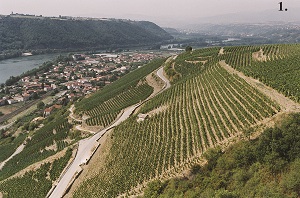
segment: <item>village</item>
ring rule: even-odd
[[[67,104],[70,101],[74,101],[81,97],[91,94],[121,77],[127,73],[142,66],[151,60],[163,56],[158,52],[126,52],[122,53],[110,53],[92,54],[88,55],[84,54],[77,54],[69,55],[69,59],[65,59],[68,61],[61,61],[51,66],[47,72],[38,72],[33,75],[23,77],[16,83],[10,86],[6,86],[2,85],[0,89],[1,98],[0,99],[0,106],[12,105],[17,103],[26,105],[25,104],[51,95],[56,97],[56,101],[49,107],[45,108],[44,112],[44,116],[50,115],[53,110]]]

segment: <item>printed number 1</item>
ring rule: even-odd
[[[288,11],[288,9],[287,8],[283,10],[283,2],[279,2],[279,11]]]
[[[281,2],[279,2],[279,11],[283,11],[283,3]]]

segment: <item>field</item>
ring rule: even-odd
[[[111,123],[116,119],[118,114],[125,108],[132,105],[144,100],[152,94],[153,88],[146,83],[145,78],[148,74],[155,70],[159,67],[164,63],[165,59],[157,59],[142,67],[126,75],[112,84],[108,86],[104,87],[104,89],[88,98],[83,99],[83,100],[76,104],[76,112],[78,115],[88,117],[85,121],[87,125],[92,126],[101,126],[105,127]]]
[[[34,132],[34,133],[31,137],[27,137],[26,141],[26,145],[23,151],[17,155],[7,162],[3,168],[0,173],[0,180],[5,179],[21,170],[34,163],[42,160],[58,152],[65,148],[68,144],[66,140],[68,136],[69,131],[71,127],[67,120],[66,120],[65,116],[60,116],[46,124],[42,127]],[[22,138],[24,141],[24,135],[20,135],[14,142],[20,142],[16,140]],[[18,164],[18,166],[15,165]]]
[[[61,173],[68,162],[72,154],[72,150],[67,150],[64,156],[56,160],[51,163],[45,163],[40,166],[37,170],[32,170],[27,172],[21,176],[12,178],[0,183],[0,191],[1,191],[13,198],[17,198],[21,196],[24,197],[33,197],[31,198],[40,197],[45,197],[52,186],[52,182],[56,181]]]
[[[200,157],[207,149],[228,144],[236,137],[242,136],[249,137],[253,131],[267,120],[281,111],[281,106],[235,74],[231,74],[220,65],[220,61],[225,60],[225,62],[241,71],[246,70],[258,73],[265,79],[265,83],[285,94],[296,101],[298,92],[292,92],[298,89],[299,84],[295,83],[295,78],[299,79],[298,67],[291,61],[290,68],[285,70],[285,75],[291,77],[285,79],[287,86],[282,90],[274,85],[284,84],[281,78],[271,79],[272,72],[278,74],[282,71],[280,64],[286,59],[295,59],[299,45],[275,45],[273,46],[245,46],[224,48],[220,54],[221,48],[212,48],[196,50],[190,53],[184,53],[180,55],[172,62],[165,65],[165,72],[172,81],[172,87],[144,104],[138,113],[149,114],[148,118],[141,122],[137,122],[137,117],[132,117],[114,129],[112,146],[105,165],[96,168],[101,169],[99,173],[84,181],[74,194],[74,197],[90,196],[99,197],[114,197],[118,195],[127,195],[139,193],[147,181],[170,178],[195,164],[200,162]],[[272,66],[270,73],[263,71],[264,67],[254,66],[258,64]]]
[[[164,181],[154,181],[148,184],[144,192],[144,197],[147,198],[155,197],[159,198],[168,197],[282,197],[291,198],[300,196],[299,187],[300,181],[295,178],[299,178],[300,174],[299,170],[300,166],[300,155],[299,151],[300,132],[299,128],[300,116],[299,112],[284,116],[277,120],[275,126],[267,129],[256,139],[248,140],[243,140],[233,144],[225,151],[218,147],[208,151],[205,156],[208,162],[203,166],[194,165],[188,177],[179,177]]]
[[[300,80],[299,75],[300,71],[299,62],[300,45],[296,44],[287,44],[285,45],[268,45],[257,47],[250,46],[244,47],[231,47],[225,48],[224,58],[229,65],[247,75],[259,80],[265,84],[277,90],[298,103],[300,100]]]

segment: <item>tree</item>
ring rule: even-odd
[[[281,184],[285,189],[290,191],[293,192],[293,191],[296,192],[300,197],[300,171],[299,173],[300,165],[300,159],[298,158],[291,164],[290,171],[284,176],[282,181]]]
[[[31,95],[31,99],[38,99],[39,97],[37,93],[35,92]]]
[[[192,47],[190,46],[186,46],[185,51],[187,52],[191,52],[192,51]]]
[[[42,109],[43,109],[45,105],[44,102],[40,101],[42,102],[40,102],[37,104],[37,108],[41,110]]]
[[[146,197],[152,198],[153,197],[157,197],[162,193],[164,186],[162,182],[158,180],[155,180],[148,184],[148,186],[145,190],[144,195]]]

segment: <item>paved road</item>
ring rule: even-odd
[[[166,88],[167,90],[171,85],[169,81],[163,74],[163,68],[161,68],[157,71],[157,75],[165,82],[164,88],[163,86],[163,92]]]
[[[63,197],[65,193],[67,188],[72,184],[75,179],[75,176],[82,171],[81,165],[85,164],[88,162],[99,145],[98,141],[107,131],[123,122],[124,121],[133,113],[136,108],[143,104],[146,100],[141,103],[136,104],[125,109],[122,115],[110,126],[102,130],[93,136],[89,138],[80,141],[79,144],[78,150],[75,158],[71,165],[69,166],[67,170],[63,175],[54,189],[50,195],[49,198],[58,198]],[[165,82],[165,84],[162,90],[163,91],[167,89],[171,86],[168,80],[163,75],[163,68],[162,68],[157,71],[157,75]]]

